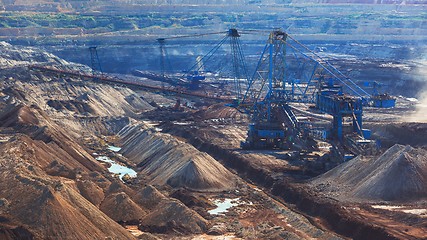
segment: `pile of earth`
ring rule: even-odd
[[[199,151],[191,145],[176,139],[168,134],[160,133],[141,125],[129,125],[121,130],[118,134],[122,140],[122,148],[121,153],[136,164],[139,167],[140,175],[144,176],[150,184],[159,185],[163,185],[167,184],[173,187],[183,187],[199,191],[221,191],[233,189],[236,185],[237,178],[223,166],[208,154]]]
[[[38,159],[38,163],[41,167],[45,168],[55,161],[60,163],[67,169],[81,168],[90,171],[102,171],[103,167],[80,145],[76,141],[73,137],[68,134],[67,130],[52,121],[46,113],[36,106],[29,107],[22,104],[15,105],[11,104],[3,107],[0,111],[0,126],[4,132],[14,135],[18,133],[22,134],[31,141],[27,143],[30,150],[34,145],[33,155],[39,152],[44,156]],[[66,175],[71,174],[69,171]]]
[[[14,46],[4,42],[0,42],[0,50],[2,53],[0,57],[0,72],[4,80],[0,84],[0,100],[9,103],[20,103],[24,102],[28,105],[34,104],[49,113],[52,112],[58,116],[68,117],[76,115],[81,116],[121,116],[125,115],[130,116],[153,109],[151,105],[139,97],[134,91],[127,88],[96,83],[74,77],[40,70],[32,67],[35,66],[44,66],[61,70],[70,70],[87,74],[91,73],[90,68],[84,65],[68,62],[54,55],[36,48],[22,47]]]
[[[0,158],[0,198],[4,202],[0,208],[0,216],[3,220],[0,224],[3,228],[10,222],[27,230],[34,239],[62,239],[66,238],[81,239],[101,239],[110,237],[121,239],[133,239],[132,235],[81,195],[74,181],[79,176],[89,172],[85,166],[66,154],[59,148],[54,145],[50,146],[39,140],[33,140],[25,136],[18,136],[0,145],[0,150],[2,154]],[[57,160],[67,174],[58,174],[66,177],[48,175],[50,165],[46,166],[48,162],[55,161]],[[62,157],[67,157],[66,161],[62,161]],[[64,156],[58,155],[61,152]]]
[[[324,174],[311,181],[310,185],[318,191],[325,193],[332,197],[343,200],[388,201],[402,202],[424,200],[427,198],[427,151],[423,149],[400,145],[395,144],[380,156],[371,158],[360,156],[340,165]]]
[[[64,60],[50,53],[45,52],[35,48],[26,47],[18,46],[14,46],[8,43],[4,42],[0,42],[0,48],[2,53],[0,57],[0,65],[2,68],[7,67],[13,67],[32,64],[36,63],[55,64],[66,65],[71,66],[71,64]],[[79,65],[82,67],[84,65]]]
[[[158,206],[155,210],[150,212],[147,216],[142,219],[139,228],[144,231],[163,233],[170,232],[171,228],[176,232],[184,234],[185,233],[202,233],[207,231],[209,225],[207,220],[206,220],[197,213],[185,206],[184,204],[177,200],[169,200],[160,202]]]
[[[204,109],[198,111],[193,115],[197,118],[201,118],[202,120],[215,119],[226,119],[243,120],[247,119],[247,115],[244,114],[240,112],[236,109],[231,107],[224,106],[224,104],[213,104],[215,105],[211,105]]]
[[[79,82],[75,83],[66,82],[62,80],[48,81],[10,81],[2,84],[7,84],[10,86],[2,91],[2,95],[9,96],[7,103],[18,102],[25,102],[31,104],[35,104],[49,113],[55,114],[58,117],[62,117],[69,118],[74,115],[83,117],[104,116],[135,116],[139,113],[153,109],[151,105],[137,96],[135,92],[130,89],[122,87],[115,87],[104,84],[97,84],[88,82],[83,85]],[[31,94],[26,90],[31,88]]]
[[[206,232],[208,222],[198,214],[175,199],[163,195],[151,186],[135,190],[122,183],[118,178],[111,175],[105,166],[95,159],[87,148],[86,139],[99,139],[98,134],[115,132],[134,121],[128,115],[137,114],[152,108],[149,104],[137,96],[132,90],[121,87],[85,82],[80,79],[69,77],[62,78],[27,68],[28,65],[42,61],[47,64],[63,64],[64,69],[69,67],[66,62],[36,49],[19,53],[18,49],[7,44],[1,46],[12,49],[3,56],[1,73],[12,76],[0,82],[0,187],[0,238],[70,239],[133,239],[132,235],[116,222],[139,224],[140,228],[149,229],[153,232],[172,233],[180,232],[186,234]],[[34,59],[35,55],[43,57]]]
[[[164,195],[151,185],[148,185],[131,195],[134,202],[138,204],[144,209],[146,209],[147,214],[140,220],[139,228],[143,231],[155,233],[163,233],[198,234],[206,232],[209,227],[208,221],[206,220],[196,212],[174,198],[168,197]]]
[[[0,160],[0,197],[2,204],[0,211],[0,218],[5,220],[0,224],[6,235],[11,237],[15,234],[28,234],[39,239],[54,238],[60,239],[66,236],[76,239],[97,239],[110,237],[118,239],[132,239],[131,235],[115,222],[139,224],[141,228],[154,232],[169,233],[201,233],[206,231],[208,222],[197,213],[175,199],[166,197],[154,188],[150,186],[138,191],[133,190],[109,174],[105,167],[97,161],[60,126],[56,124],[40,109],[35,106],[29,107],[22,104],[16,105],[5,105],[0,112],[0,133],[10,135],[10,139],[0,144],[0,150],[2,154]]]
[[[21,136],[0,145],[0,150],[3,154],[0,158],[0,216],[2,220],[0,227],[9,235],[26,233],[37,239],[61,239],[65,238],[80,239],[102,239],[106,238],[123,239],[129,239],[133,238],[126,230],[117,223],[138,224],[140,229],[156,233],[175,233],[187,234],[202,233],[206,231],[209,225],[207,221],[197,213],[175,199],[165,196],[152,186],[147,186],[137,191],[127,187],[117,179],[104,177],[92,171],[88,171],[82,166],[72,169],[68,166],[79,165],[75,160],[69,159],[67,164],[56,159],[48,167],[43,167],[44,163],[56,158],[54,149],[44,149],[42,141],[33,140],[25,136]],[[53,167],[74,174],[48,174]]]

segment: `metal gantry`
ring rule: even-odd
[[[157,39],[160,51],[160,64],[162,76],[165,76],[165,69],[168,62],[166,47],[166,40],[174,39],[199,37],[203,36],[220,34],[225,36],[217,43],[216,43],[212,49],[202,56],[197,57],[195,62],[186,70],[184,75],[180,78],[188,82],[188,88],[193,89],[198,89],[200,84],[202,84],[206,78],[207,71],[215,70],[217,73],[223,71],[228,65],[231,71],[227,77],[232,77],[235,91],[238,98],[241,98],[242,92],[242,82],[246,86],[248,79],[248,75],[243,51],[240,40],[240,34],[237,29],[229,29],[228,31],[180,36],[160,38]],[[223,56],[218,60],[216,56],[219,50],[223,48],[227,42],[230,46],[230,59],[227,59]],[[208,84],[219,85],[223,85],[226,81],[209,81]],[[209,66],[210,70],[206,70],[207,66]]]
[[[94,76],[100,73],[102,74],[102,70],[96,46],[91,46],[93,47],[89,47],[90,54],[91,60],[91,65],[92,73]]]
[[[165,46],[165,38],[158,38],[157,40],[159,44],[160,56],[160,66],[161,76],[163,76],[164,77],[166,73],[166,68],[168,67],[171,72],[171,65],[168,56],[167,50]]]
[[[252,149],[257,148],[295,148],[306,149],[312,147],[313,142],[309,135],[310,130],[300,123],[289,105],[290,102],[315,102],[318,109],[333,116],[333,128],[330,135],[339,140],[343,140],[343,118],[351,117],[353,126],[352,131],[363,138],[363,133],[368,131],[362,129],[362,102],[369,94],[347,78],[336,68],[283,31],[278,30],[270,33],[269,38],[263,50],[255,71],[251,79],[241,102],[236,108],[251,115],[251,120],[246,141],[241,144],[242,148]],[[342,90],[343,86],[352,91],[356,96],[343,95]]]
[[[247,83],[247,82],[249,78],[245,61],[244,55],[241,44],[239,38],[240,38],[240,34],[238,33],[237,29],[229,29],[228,36],[230,40],[231,51],[233,71],[233,76],[235,85],[236,97],[237,99],[241,99],[243,95],[242,94],[242,86],[241,79],[244,79],[244,83],[246,87]]]
[[[204,69],[203,69],[208,63],[213,62],[213,57],[217,54],[218,50],[222,48],[224,44],[229,43],[230,47],[231,67],[231,73],[237,98],[242,98],[242,78],[246,87],[248,79],[248,74],[243,51],[240,40],[240,35],[237,29],[229,29],[225,34],[224,38],[220,41],[207,53],[201,57],[197,58],[195,63],[187,70],[187,74],[186,78],[195,84],[199,84],[201,81],[205,80]],[[223,61],[218,61],[224,66],[216,66],[218,72],[223,71],[226,66],[230,66],[230,62],[227,62],[224,57],[225,62]]]
[[[297,118],[288,105],[289,93],[286,87],[286,40],[288,35],[282,31],[273,31],[270,34],[257,65],[256,69],[250,81],[245,94],[238,109],[247,112],[251,115],[251,120],[246,141],[241,143],[241,147],[246,149],[261,148],[288,148],[295,147],[302,148],[307,145],[307,136],[301,129]]]

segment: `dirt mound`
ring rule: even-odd
[[[28,106],[26,106],[21,104],[19,105],[9,105],[4,107],[0,113],[0,126],[3,127],[10,127],[18,125],[36,125],[40,122],[39,121],[35,115]]]
[[[208,155],[205,153],[200,156],[194,156],[190,158],[181,166],[180,166],[178,170],[172,174],[170,178],[167,181],[168,184],[173,187],[179,187],[184,186],[191,189],[212,189],[210,188],[222,189],[227,186],[224,182],[228,180],[222,176],[216,174],[228,173],[223,170],[222,164],[220,168],[217,164],[213,164],[209,166],[204,165],[204,162]]]
[[[89,118],[79,119],[79,124],[81,124],[83,128],[87,129],[89,131],[98,135],[113,135],[120,131],[121,129],[130,123],[131,119],[127,117],[103,117],[101,118]]]
[[[163,185],[168,184],[174,187],[183,187],[196,190],[219,191],[230,189],[235,187],[236,181],[236,177],[208,154],[199,151],[191,145],[178,140],[167,134],[161,134],[149,129],[142,129],[138,126],[133,127],[127,127],[118,133],[123,138],[122,151],[123,155],[127,157],[134,162],[140,167],[141,175],[146,177],[150,184],[159,185]]]
[[[37,162],[44,168],[59,167],[62,169],[51,169],[54,176],[68,173],[55,173],[55,171],[60,170],[68,171],[77,168],[94,171],[94,170],[102,172],[104,168],[76,141],[74,137],[69,134],[71,132],[60,126],[54,121],[50,119],[46,112],[35,106],[29,107],[21,104],[17,105],[10,104],[4,107],[0,113],[0,126],[12,128],[14,133],[22,133],[29,137],[22,137],[22,141],[28,145],[28,149],[22,153],[32,151],[34,155],[33,160]],[[47,166],[57,160],[57,166]]]
[[[14,80],[9,83],[10,87],[6,88],[1,92],[13,102],[21,102],[29,106],[35,105],[49,113],[49,116],[63,117],[67,119],[73,119],[69,116],[90,117],[110,117],[135,116],[142,112],[154,109],[149,103],[137,96],[133,90],[123,87],[116,87],[104,84],[98,84],[91,82],[79,83],[77,79],[72,82],[66,82],[56,79],[49,81],[32,81],[26,82]],[[28,93],[28,89],[31,89],[31,94]]]
[[[61,163],[60,164],[57,160],[53,160],[45,169],[46,173],[53,176],[59,176],[72,179],[75,179],[78,171],[78,169],[72,169],[69,167]]]
[[[91,172],[70,156],[59,149],[53,148],[55,144],[47,144],[42,141],[33,140],[26,136],[18,136],[5,143],[0,144],[0,197],[4,205],[0,208],[0,216],[8,219],[32,233],[35,239],[103,239],[109,237],[117,239],[133,239],[132,235],[106,215],[93,204],[81,195],[73,180],[61,177],[47,175],[44,168],[54,159],[71,169],[80,169],[79,171]]]
[[[42,175],[42,170],[35,166],[25,163],[15,164],[21,160],[12,158],[12,159],[1,158],[2,164],[0,178],[0,197],[5,199],[9,202],[6,208],[2,208],[0,215],[4,214],[14,222],[20,223],[32,233],[36,239],[103,239],[109,237],[120,239],[131,239],[133,238],[126,230],[109,218],[91,203],[84,198],[71,187],[57,179],[47,177]]]
[[[8,222],[8,219],[2,218],[0,217],[1,222],[0,225],[0,239],[7,240],[19,239],[24,240],[30,240],[34,239],[34,235],[29,231],[21,226],[17,226]]]
[[[183,204],[176,200],[167,200],[160,203],[158,207],[153,211],[143,218],[139,227],[143,231],[162,233],[178,232],[181,233],[202,233],[206,231],[208,227],[208,222],[196,212],[188,208]]]
[[[157,207],[159,203],[166,199],[166,197],[154,187],[150,185],[148,185],[136,193],[133,198],[136,202],[145,208],[149,209],[153,209]]]
[[[2,53],[0,59],[0,66],[5,67],[11,67],[23,65],[27,65],[37,63],[50,63],[63,64],[63,65],[70,64],[66,61],[61,59],[54,55],[40,50],[35,48],[18,46],[14,46],[5,42],[0,42],[0,48]]]
[[[63,100],[48,100],[47,103],[49,106],[57,110],[58,111],[66,109],[73,112],[82,113],[89,113],[94,114],[95,112],[93,108],[88,104],[86,102],[74,100],[67,100],[69,101]]]
[[[110,195],[106,197],[100,206],[101,211],[102,211],[110,217],[117,222],[124,222],[128,223],[137,224],[147,213],[131,199],[125,192],[121,192],[119,193],[115,193]]]
[[[217,207],[207,198],[203,196],[197,196],[193,193],[185,189],[178,189],[171,194],[170,197],[175,198],[179,200],[189,207],[200,207],[204,209],[209,209]]]
[[[48,173],[54,176],[62,176],[73,179],[77,171],[96,171],[101,172],[105,169],[95,160],[84,158],[76,154],[81,154],[83,153],[71,151],[71,149],[74,149],[73,146],[69,146],[69,152],[59,146],[53,142],[46,144],[45,142],[38,140],[34,140],[24,135],[19,135],[13,138],[8,142],[4,143],[0,148],[2,151],[3,155],[9,155],[24,159],[29,162],[44,169]],[[65,145],[67,143],[60,143]]]
[[[226,119],[231,118],[240,120],[245,119],[248,117],[246,115],[241,113],[234,108],[230,107],[224,106],[224,104],[214,104],[205,109],[195,112],[195,116],[200,118],[204,120],[211,119]]]
[[[111,194],[125,192],[128,196],[132,196],[135,195],[135,191],[134,190],[130,188],[117,178],[113,178],[111,183],[106,190],[106,195],[110,195]]]
[[[81,181],[77,181],[77,187],[81,195],[89,201],[96,206],[99,206],[103,200],[105,196],[103,190],[93,182],[88,180],[85,180]]]
[[[205,232],[207,228],[208,222],[196,212],[192,210],[178,200],[168,197],[164,195],[154,187],[150,185],[148,185],[131,197],[137,203],[144,208],[150,210],[148,215],[143,218],[139,227],[141,230],[145,231],[161,233],[170,233],[174,232],[187,233],[198,233]]]
[[[422,199],[427,197],[427,150],[414,148],[410,146],[394,145],[383,154],[376,158],[368,158],[358,157],[337,167],[322,175],[311,183],[316,189],[344,198],[352,198],[370,200],[400,201],[417,200]]]

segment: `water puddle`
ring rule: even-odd
[[[402,210],[403,212],[411,214],[426,216],[427,218],[427,209],[408,209],[406,210]]]
[[[227,212],[229,208],[239,205],[239,198],[234,198],[236,199],[229,199],[219,200],[215,200],[214,203],[217,207],[214,209],[208,211],[209,214],[216,215],[221,214]]]
[[[108,149],[114,152],[119,152],[121,149],[122,148],[118,147],[115,146],[110,145],[109,144]]]
[[[379,209],[382,209],[392,211],[399,211],[410,214],[418,215],[423,217],[427,216],[427,209],[412,208],[404,206],[399,206],[381,205],[371,205],[371,207]]]
[[[231,233],[227,233],[223,235],[215,235],[217,236],[209,235],[205,234],[192,236],[191,240],[208,240],[206,239],[213,240],[232,240],[243,239],[238,237],[237,237]]]
[[[398,206],[386,205],[371,205],[372,208],[380,209],[389,210],[393,210],[402,208],[402,206]]]
[[[180,122],[174,121],[173,123],[176,125],[183,125],[181,126],[189,125],[192,123],[190,122]]]
[[[108,157],[104,156],[100,156],[95,159],[102,162],[110,163],[111,165],[108,169],[111,173],[119,175],[119,177],[123,182],[123,178],[127,173],[131,178],[135,178],[137,175],[137,173],[132,169],[125,166],[121,165],[116,162],[112,160]]]

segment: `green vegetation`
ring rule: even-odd
[[[123,16],[89,15],[65,14],[47,14],[43,13],[31,14],[9,13],[0,14],[0,27],[5,28],[45,27],[54,28],[79,28],[88,29],[107,28],[111,31],[128,30],[142,29],[147,27],[160,26],[166,28],[176,26],[202,26],[205,20],[210,18],[206,15],[191,15],[187,16],[183,15],[179,15],[173,16],[157,14],[148,14],[133,16],[121,15]],[[234,18],[226,20],[234,21]]]
[[[314,14],[318,7],[297,7],[293,8],[292,14],[288,12],[281,14],[273,13],[268,11],[254,14],[244,14],[240,12],[214,13],[201,12],[197,13],[180,12],[170,13],[148,12],[143,14],[123,15],[80,14],[64,13],[32,13],[8,12],[0,14],[0,28],[6,29],[21,28],[49,28],[53,29],[62,28],[80,28],[89,33],[110,32],[140,30],[156,28],[205,28],[207,29],[217,23],[237,27],[241,26],[255,28],[264,28],[270,26],[279,26],[283,27],[292,26],[292,30],[297,33],[300,29],[302,32],[325,33],[332,33],[345,34],[358,27],[361,22],[365,25],[375,22],[379,23],[382,28],[425,28],[425,20],[427,17],[427,13],[405,14],[397,14],[393,12],[382,12],[376,11],[368,12],[356,11],[346,14],[336,13],[336,11],[341,10],[342,6],[332,11],[325,15]]]

